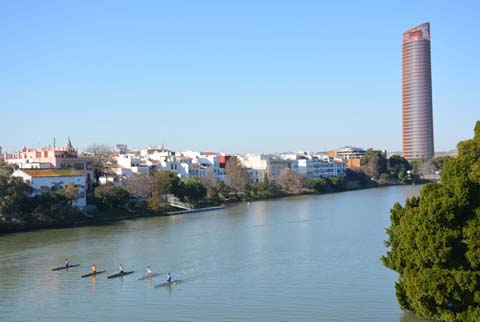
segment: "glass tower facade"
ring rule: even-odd
[[[402,144],[403,156],[408,160],[427,160],[433,158],[434,152],[432,105],[431,66],[430,31],[430,27],[429,23],[425,23],[408,30],[403,33],[402,38]]]

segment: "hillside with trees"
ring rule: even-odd
[[[403,207],[397,202],[391,210],[391,225],[387,230],[388,238],[385,243],[388,248],[387,254],[381,258],[385,266],[397,272],[399,277],[395,285],[397,298],[402,309],[414,311],[418,315],[444,321],[480,321],[480,120],[475,127],[474,138],[458,143],[458,158],[444,158],[440,182],[432,182],[423,187],[419,196],[408,199]]]

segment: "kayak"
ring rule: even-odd
[[[129,272],[118,273],[111,275],[107,277],[109,279],[123,276],[128,275],[134,273],[134,271],[127,271]]]
[[[144,280],[155,277],[161,275],[161,273],[153,273],[149,275],[146,275],[138,279],[140,282],[140,280]]]
[[[77,267],[81,265],[79,264],[73,264],[75,265],[64,266],[53,268],[52,271],[54,271],[66,269],[74,267]]]
[[[171,282],[165,282],[155,285],[154,288],[169,287],[177,284],[183,281],[181,280],[175,280]]]
[[[82,275],[80,276],[83,278],[98,275],[96,274],[100,274],[106,272],[106,270],[102,270],[94,272],[93,272]]]

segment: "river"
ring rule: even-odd
[[[237,204],[217,211],[124,221],[106,225],[16,233],[0,236],[0,321],[64,321],[113,322],[129,321],[276,321],[415,322],[426,321],[401,311],[395,297],[394,283],[398,275],[382,266],[379,257],[386,252],[383,242],[386,238],[385,229],[390,224],[389,210],[395,201],[404,202],[406,197],[418,194],[420,186],[395,186],[317,196],[304,196]],[[171,272],[179,284],[158,288],[153,287],[163,281],[164,275],[148,280],[139,281],[147,264],[156,272]],[[107,275],[113,274],[120,264],[136,273],[121,278],[107,279]],[[93,264],[108,271],[93,278],[79,278]],[[67,256],[72,264],[79,263],[80,267],[59,271],[50,271],[54,267],[62,265]]]

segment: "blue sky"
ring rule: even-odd
[[[479,2],[475,1],[256,1],[47,1],[2,0],[0,4],[0,146],[9,151],[52,144],[55,137],[58,144],[65,144],[68,136],[81,150],[92,143],[114,144],[125,143],[132,147],[163,145],[176,150],[188,149],[233,152],[321,151],[346,145],[380,148],[395,151],[401,151],[401,35],[404,30],[427,21],[431,23],[432,70],[435,146],[436,151],[452,149],[459,140],[472,137],[475,121],[480,118],[480,62],[480,41]]]

